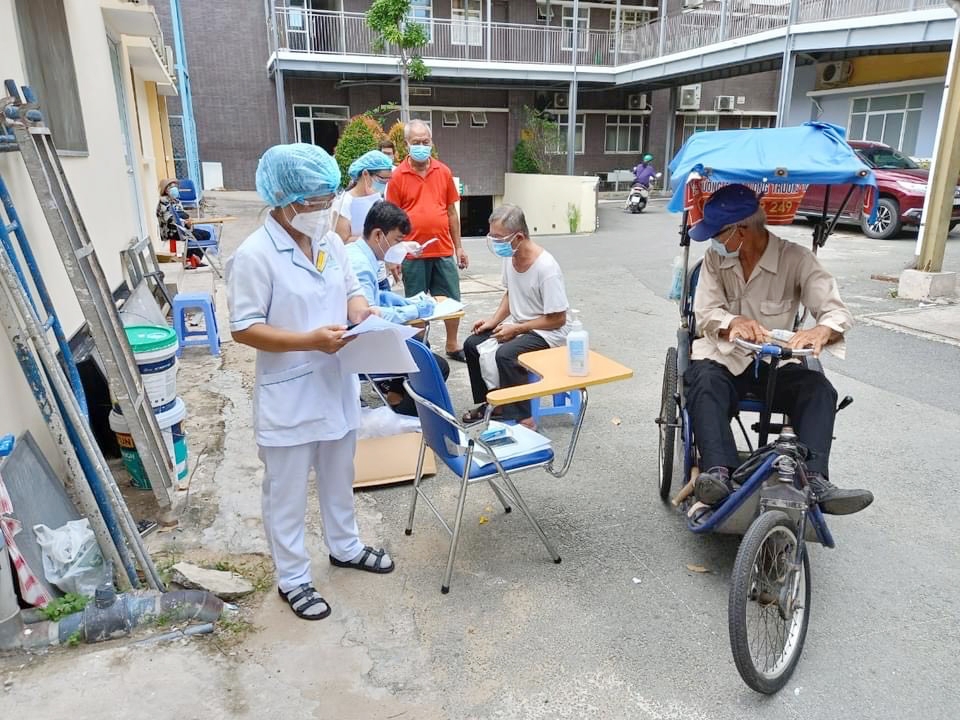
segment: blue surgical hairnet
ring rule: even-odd
[[[348,167],[348,174],[354,179],[358,178],[364,171],[392,170],[394,166],[392,160],[385,154],[378,150],[371,150],[358,158]]]
[[[263,200],[272,207],[284,207],[293,202],[301,202],[307,198],[333,193],[340,187],[341,173],[336,160],[320,147],[304,143],[274,145],[264,153],[259,162],[256,173],[256,190]]]

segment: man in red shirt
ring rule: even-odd
[[[408,157],[396,167],[387,188],[386,199],[403,209],[411,220],[412,232],[406,239],[418,242],[423,248],[420,254],[407,257],[402,266],[405,294],[409,297],[423,291],[460,300],[459,269],[466,269],[469,261],[461,243],[459,218],[455,204],[460,199],[450,168],[432,156],[432,134],[429,126],[421,120],[411,120],[405,127],[404,134],[409,150]],[[446,355],[452,359],[465,362],[463,351],[458,342],[459,319],[445,320],[446,336]]]

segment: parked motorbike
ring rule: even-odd
[[[647,204],[649,197],[649,186],[641,183],[637,183],[632,186],[626,202],[626,209],[630,212],[635,214],[643,212]],[[662,177],[662,173],[659,172],[653,177],[658,178]]]

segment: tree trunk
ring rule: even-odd
[[[400,91],[401,109],[401,121],[405,126],[409,121],[410,117],[409,90],[409,72],[405,62],[401,62],[401,87]]]

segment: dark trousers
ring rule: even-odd
[[[736,377],[721,364],[711,360],[693,360],[684,375],[685,395],[698,449],[701,457],[701,469],[705,471],[717,466],[737,467],[740,463],[730,422],[737,412],[738,401],[749,392],[761,399],[765,398],[769,364],[760,363],[759,377],[755,378],[753,364]],[[796,364],[779,366],[772,411],[786,413],[798,438],[810,451],[807,469],[828,476],[828,463],[834,424],[837,392],[823,374]]]
[[[401,401],[396,405],[391,407],[395,412],[414,417],[418,415],[415,402],[406,391],[403,378],[395,378],[390,380],[380,383],[380,388],[382,392],[394,392],[401,395]],[[449,364],[445,358],[433,352],[433,356],[437,363],[445,382],[448,379],[450,371]]]
[[[210,240],[210,232],[201,228],[191,230],[194,236],[198,242],[206,242]],[[204,255],[198,247],[190,247],[190,243],[188,241],[186,253],[187,257],[197,257],[199,261],[203,259]]]
[[[496,359],[499,373],[500,387],[511,387],[529,383],[529,371],[519,364],[517,359],[519,355],[526,352],[549,348],[548,343],[538,333],[531,332],[520,335],[497,348]],[[488,389],[482,377],[477,346],[485,340],[491,337],[492,333],[489,331],[472,335],[466,339],[463,346],[474,402],[479,404],[485,402]],[[504,406],[503,415],[504,419],[517,420],[531,417],[530,401],[524,401]]]

